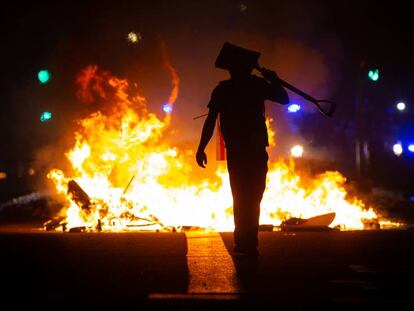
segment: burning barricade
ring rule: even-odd
[[[96,66],[90,66],[81,72],[77,80],[79,88],[78,96],[81,101],[90,102],[97,100],[105,103],[106,111],[97,111],[79,121],[73,148],[65,154],[71,168],[67,173],[56,168],[51,170],[48,175],[54,185],[56,193],[65,198],[65,206],[55,218],[45,224],[45,230],[84,231],[113,231],[134,230],[177,231],[192,228],[220,231],[232,231],[234,227],[232,211],[232,195],[225,165],[219,164],[214,174],[200,181],[194,162],[193,150],[181,150],[171,144],[172,133],[169,128],[172,109],[167,111],[163,121],[148,110],[145,98],[140,94],[130,94],[129,82],[101,71]],[[261,224],[289,226],[285,221],[292,218],[310,219],[318,215],[330,214],[332,219],[329,226],[333,228],[339,226],[346,229],[364,229],[364,220],[377,219],[376,213],[357,198],[349,198],[345,189],[345,177],[338,172],[330,171],[314,176],[301,176],[295,172],[294,162],[282,161],[270,162],[266,188],[261,205]],[[172,108],[178,92],[178,78],[173,70],[173,88],[168,103]],[[270,137],[275,135],[269,127]]]

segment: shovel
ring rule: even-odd
[[[216,60],[215,65],[218,68],[224,69],[228,70],[232,68],[236,68],[241,66],[249,68],[254,68],[262,73],[268,70],[267,69],[259,65],[258,60],[261,53],[254,51],[239,47],[227,42],[225,42]],[[318,100],[278,77],[278,82],[284,87],[294,92],[314,104],[320,112],[326,116],[331,117],[335,111],[336,107],[335,103],[329,100]]]

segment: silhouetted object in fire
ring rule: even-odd
[[[90,199],[88,195],[79,185],[76,181],[72,180],[71,179],[68,183],[68,194],[71,194],[73,199],[77,205],[81,207],[84,210],[88,212],[90,211],[90,203],[91,205]]]
[[[196,158],[198,165],[204,168],[207,163],[207,157],[204,151],[213,134],[217,117],[218,117],[226,148],[227,162],[233,199],[233,205],[235,228],[234,235],[235,253],[249,254],[253,255],[257,254],[260,205],[265,187],[268,157],[266,149],[268,145],[268,135],[265,120],[265,111],[264,100],[270,100],[284,105],[289,103],[288,95],[279,82],[278,76],[274,71],[266,70],[261,71],[263,78],[251,74],[260,54],[255,52],[237,47],[226,43],[216,61],[216,67],[228,70],[231,76],[229,80],[221,81],[213,91],[208,106],[209,112],[204,124]]]
[[[336,213],[333,212],[325,214],[319,215],[306,219],[299,218],[293,217],[289,219],[285,220],[281,223],[280,227],[282,231],[329,231],[334,230],[328,226],[332,223],[336,216]]]

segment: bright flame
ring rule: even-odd
[[[108,231],[121,230],[170,230],[174,227],[179,230],[184,226],[194,226],[223,231],[233,231],[232,196],[226,168],[221,165],[210,179],[200,180],[196,175],[194,152],[173,147],[166,139],[171,115],[166,116],[163,122],[147,110],[145,98],[139,95],[131,96],[128,92],[128,82],[101,71],[95,66],[90,66],[81,72],[77,80],[79,87],[78,97],[89,104],[98,100],[110,105],[108,112],[97,111],[79,122],[79,129],[75,135],[75,146],[65,154],[73,169],[70,174],[54,168],[47,176],[54,182],[57,192],[65,196],[67,204],[62,212],[65,216],[68,228],[84,226],[92,230],[97,228]],[[360,200],[348,198],[344,187],[345,179],[339,172],[328,172],[312,178],[299,176],[295,171],[293,162],[280,161],[269,164],[266,189],[261,206],[261,223],[278,225],[288,217],[306,218],[325,213],[336,212],[336,217],[331,226],[340,225],[343,229],[363,228],[364,219],[375,219],[376,215],[372,209],[366,209]],[[68,194],[68,184],[73,179],[89,197],[80,204],[74,193]],[[175,82],[173,90],[168,102],[173,104],[178,95],[178,77],[172,67],[168,66]],[[269,131],[270,141],[274,145],[274,133]]]

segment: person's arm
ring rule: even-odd
[[[283,105],[289,104],[289,99],[288,95],[286,91],[281,85],[279,82],[279,80],[278,76],[275,71],[267,70],[261,73],[266,80],[269,85],[268,88],[268,94],[266,99],[277,102]]]
[[[196,157],[197,164],[201,167],[205,168],[205,166],[207,163],[207,157],[204,151],[212,136],[214,132],[216,121],[218,114],[217,110],[213,109],[210,109],[207,117],[204,124],[201,136],[199,145],[197,150]]]

